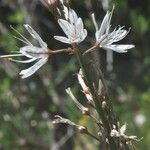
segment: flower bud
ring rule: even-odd
[[[102,104],[102,108],[105,109],[107,104],[106,101],[103,101]]]
[[[90,113],[89,108],[84,107],[82,111],[82,114],[85,115],[90,115]]]
[[[87,128],[83,126],[79,126],[78,128],[79,132],[84,134],[88,133]]]
[[[120,136],[119,132],[115,129],[112,129],[110,135],[112,137],[119,137]]]

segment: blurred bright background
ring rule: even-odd
[[[81,116],[80,112],[75,106],[65,92],[66,88],[71,86],[84,104],[84,97],[80,91],[75,74],[80,69],[76,60],[72,55],[61,54],[50,59],[48,64],[43,67],[35,74],[32,77],[22,80],[18,74],[22,69],[26,68],[25,64],[18,64],[10,62],[7,60],[0,60],[0,149],[3,150],[52,150],[85,150],[98,149],[97,143],[90,138],[79,134],[72,129],[62,125],[53,126],[51,122],[55,115],[58,114],[69,118],[73,121],[80,124],[88,125],[94,133],[94,128],[89,119]],[[88,36],[85,41],[81,44],[83,49],[88,48],[94,41],[94,27],[91,18],[91,13],[94,12],[100,24],[105,14],[107,9],[111,10],[114,3],[115,9],[112,20],[112,27],[118,25],[125,26],[126,29],[132,28],[125,40],[120,41],[123,43],[135,44],[135,48],[124,54],[113,53],[107,53],[103,50],[94,52],[91,56],[97,61],[102,69],[109,84],[109,90],[112,103],[113,102],[115,111],[119,117],[121,124],[127,123],[127,134],[132,135],[136,135],[140,138],[143,137],[143,140],[135,144],[136,149],[143,150],[150,150],[150,61],[150,0],[118,0],[114,1],[108,0],[72,0],[71,6],[84,21],[85,26],[88,31]],[[23,34],[29,37],[22,25],[26,23],[30,24],[42,37],[48,44],[51,49],[65,48],[69,46],[54,40],[53,36],[63,34],[52,14],[42,4],[39,0],[17,0],[13,1],[7,0],[0,0],[0,55],[10,53],[17,50],[23,44],[14,38],[15,32],[10,29],[10,24]]]

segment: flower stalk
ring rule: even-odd
[[[108,119],[108,113],[103,110],[102,105],[100,101],[100,99],[95,90],[93,86],[93,84],[91,80],[88,72],[86,68],[87,68],[84,60],[82,54],[81,55],[79,48],[78,50],[78,46],[74,44],[73,47],[75,54],[80,66],[83,71],[84,76],[88,86],[91,92],[93,99],[93,100],[95,104],[95,108],[99,116],[99,119],[100,117],[104,126],[105,131],[110,145],[110,148],[113,150],[118,148],[118,145],[115,139],[114,141],[114,138],[110,137],[111,127],[111,125]]]
[[[86,50],[82,55],[83,55],[83,56],[97,48],[99,47],[95,44],[95,45]]]
[[[67,53],[71,53],[73,50],[70,48],[66,48],[68,49],[62,49],[51,51],[49,53],[54,54],[65,53],[63,52]]]

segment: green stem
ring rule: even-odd
[[[99,98],[99,97],[96,92],[93,86],[93,84],[91,80],[90,79],[89,74],[87,70],[87,66],[85,64],[81,54],[80,53],[80,52],[77,46],[73,46],[74,50],[76,56],[80,66],[82,70],[86,80],[87,84],[90,89],[91,95],[92,93],[93,100],[95,104],[96,112],[97,110],[98,114],[102,121],[104,125],[105,130],[107,135],[108,140],[110,144],[110,149],[113,150],[117,150],[118,147],[115,141],[112,137],[110,137],[111,128],[109,124],[109,121],[106,114],[105,113],[102,108],[101,105]]]
[[[93,46],[87,50],[83,53],[83,56],[90,52],[91,52],[98,47],[95,45]]]
[[[94,135],[89,132],[85,133],[90,136],[96,140],[101,143],[100,139],[99,139]]]

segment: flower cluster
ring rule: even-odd
[[[22,74],[22,78],[26,78],[32,75],[33,74],[42,66],[47,62],[49,57],[52,53],[53,52],[49,49],[48,49],[47,45],[32,27],[26,24],[24,26],[26,29],[35,40],[39,43],[40,47],[35,46],[26,38],[17,31],[14,29],[21,37],[22,38],[16,38],[18,39],[24,43],[25,43],[25,46],[20,48],[19,52],[16,54],[0,56],[0,58],[6,58],[6,57],[13,61],[21,63],[29,63],[35,61],[37,61],[34,65],[27,69],[21,71],[20,74],[21,76]],[[125,30],[124,27],[120,27],[120,26],[116,27],[111,33],[110,30],[111,25],[110,24],[113,12],[113,10],[110,12],[108,11],[105,16],[101,24],[100,28],[98,28],[98,26],[96,22],[94,14],[92,14],[92,19],[96,30],[95,35],[96,41],[95,45],[91,48],[85,51],[84,55],[85,54],[92,51],[96,48],[102,48],[106,50],[112,50],[121,53],[127,52],[127,50],[132,48],[135,46],[131,44],[112,44],[121,40],[127,35],[129,31]],[[76,13],[73,9],[69,8],[64,5],[64,1],[59,1],[63,7],[64,19],[58,19],[58,23],[66,35],[68,37],[60,36],[54,36],[55,39],[64,43],[70,44],[72,45],[81,43],[86,37],[87,35],[87,30],[84,28],[83,21]],[[16,60],[11,58],[12,57],[16,57],[18,56],[24,56],[30,59],[25,60]],[[78,74],[79,82],[83,83],[82,78]],[[92,99],[90,94],[86,94],[84,90],[85,95],[89,98],[87,99]],[[48,1],[50,6],[52,2],[54,3],[58,1]],[[61,12],[57,6],[56,10],[57,9]],[[82,83],[81,85],[83,89],[84,88]]]

